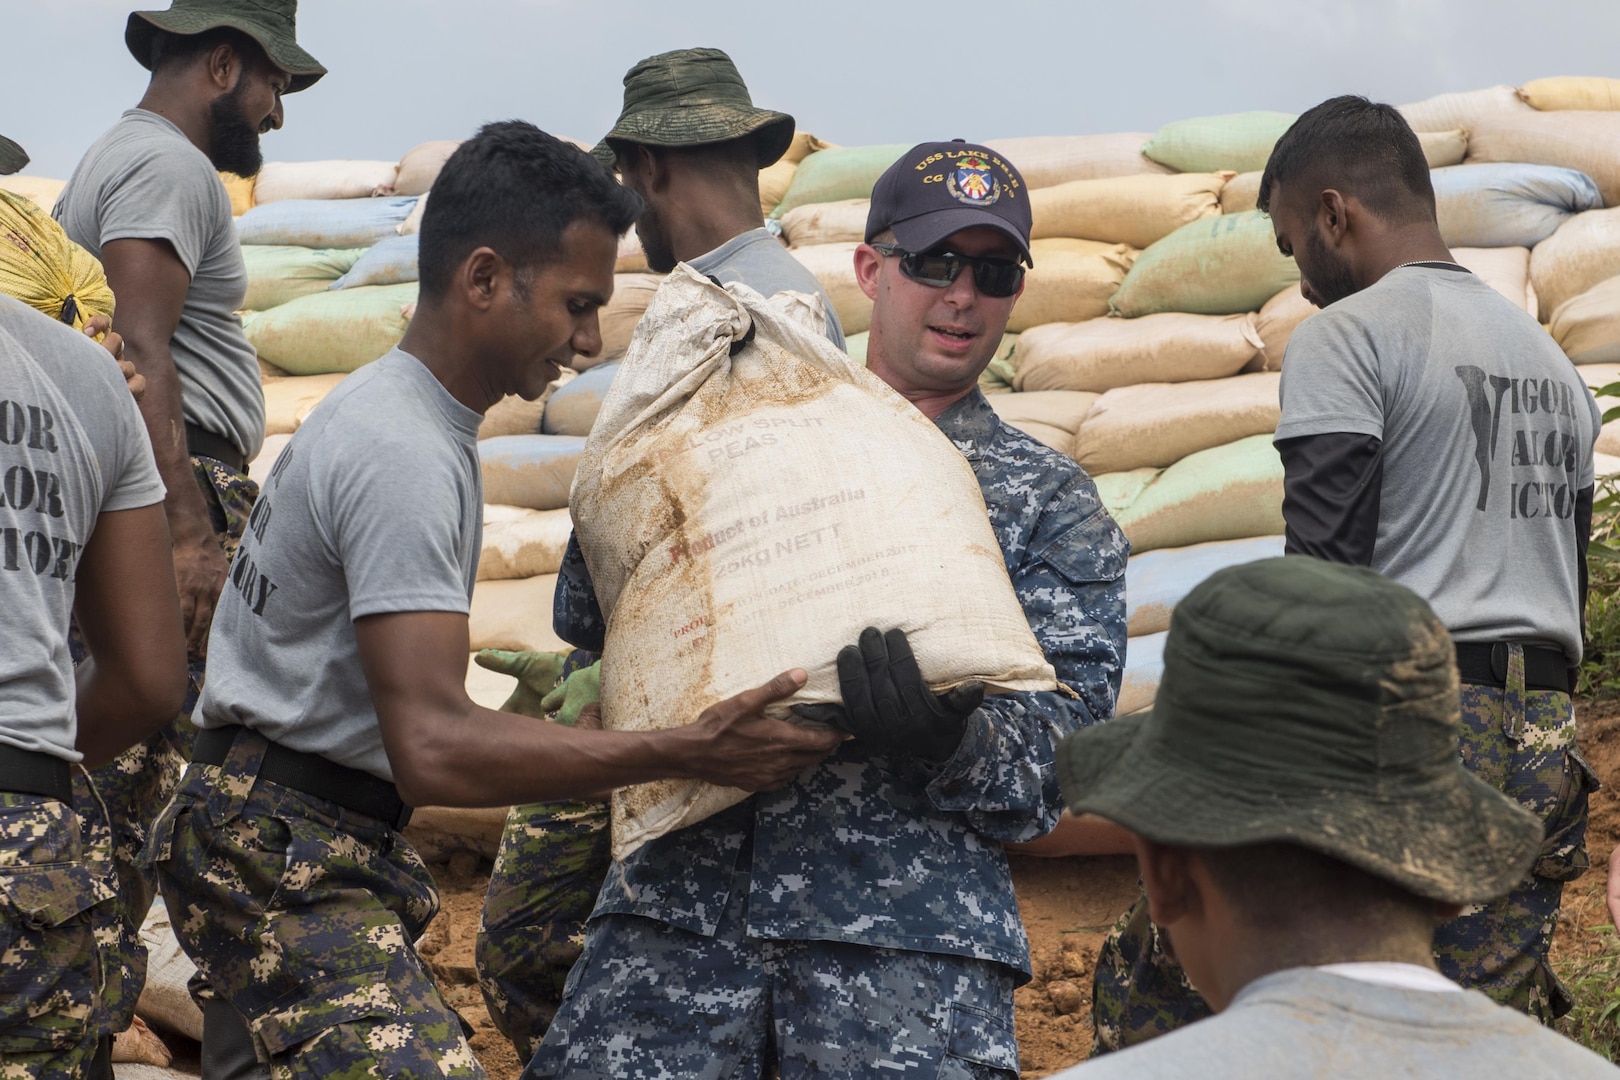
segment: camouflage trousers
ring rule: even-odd
[[[0,1080],[79,1080],[96,1053],[99,1033],[96,1024],[102,972],[90,911],[112,903],[113,892],[102,874],[84,858],[79,819],[71,807],[59,801],[35,795],[0,793]]]
[[[1577,751],[1573,709],[1567,694],[1524,689],[1522,651],[1512,650],[1507,689],[1467,684],[1462,687],[1461,758],[1472,772],[1539,815],[1545,823],[1546,839],[1531,872],[1504,898],[1470,908],[1438,928],[1435,940],[1435,964],[1445,976],[1548,1024],[1571,1007],[1570,995],[1549,966],[1548,952],[1559,913],[1564,883],[1579,876],[1589,865],[1585,842],[1589,793],[1598,787],[1595,775]],[[1150,920],[1145,896],[1120,919],[1100,950],[1094,982],[1094,1054],[1130,1046],[1211,1015],[1209,1007],[1187,981],[1159,929]]]
[[[438,910],[437,889],[416,851],[386,822],[257,778],[267,743],[260,736],[240,735],[221,766],[192,764],[172,801],[154,825],[145,857],[154,867],[180,943],[212,988],[245,1018],[261,1061],[268,1062],[274,1080],[318,1080],[484,1078],[454,1012],[446,1005],[413,944]]]
[[[485,900],[475,944],[475,962],[479,983],[492,1020],[524,1061],[532,1055],[561,1003],[565,981],[583,948],[587,922],[610,863],[609,808],[607,803],[555,802],[515,806],[509,811]]]
[[[894,950],[833,941],[765,940],[746,935],[747,875],[742,871],[712,938],[635,915],[608,914],[591,921],[582,957],[568,978],[564,1002],[522,1079],[632,1077],[651,1080],[743,1080],[902,1075],[957,1080],[1009,1080],[1019,1075],[1013,1024],[1014,973],[1000,964],[966,957]]]
[[[146,975],[146,952],[138,935],[156,892],[156,881],[139,867],[139,856],[147,838],[148,829],[173,793],[189,760],[196,733],[190,719],[203,685],[205,665],[202,657],[188,655],[188,682],[182,709],[170,723],[107,764],[89,772],[74,770],[74,803],[84,827],[85,851],[116,880],[117,901],[96,913],[96,933],[107,975],[99,1022],[103,1034],[119,1033],[130,1025]],[[226,559],[233,558],[258,492],[257,483],[212,458],[192,457],[193,469]],[[82,646],[74,640],[75,661],[83,658]]]

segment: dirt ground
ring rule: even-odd
[[[1023,1078],[1041,1077],[1085,1059],[1091,1040],[1090,1001],[1091,975],[1097,951],[1111,924],[1132,902],[1137,887],[1134,859],[1120,857],[1091,859],[1013,859],[1012,871],[1032,949],[1034,980],[1016,993],[1017,1029]],[[1566,888],[1563,918],[1554,944],[1553,961],[1592,955],[1606,946],[1597,928],[1608,924],[1604,903],[1607,855],[1620,840],[1620,701],[1577,703],[1581,748],[1605,785],[1593,798],[1588,842],[1594,869]],[[478,1031],[471,1043],[493,1080],[514,1080],[522,1069],[511,1047],[491,1026],[475,981],[472,944],[490,864],[469,853],[433,867],[443,896],[443,912],[430,929],[424,948],[450,1002]]]

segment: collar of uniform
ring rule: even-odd
[[[937,427],[953,442],[969,461],[978,460],[982,447],[993,440],[998,428],[997,416],[981,391],[975,386],[968,394],[945,410],[935,421]]]

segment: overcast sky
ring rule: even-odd
[[[1559,74],[1620,75],[1620,0],[1561,0],[1550,5],[1501,0],[818,0],[786,3],[692,0],[302,0],[298,38],[331,72],[315,87],[286,100],[286,128],[265,138],[266,159],[397,158],[420,141],[466,137],[481,121],[519,117],[562,135],[593,141],[609,128],[621,105],[623,72],[645,55],[691,45],[721,46],[736,60],[758,104],[793,113],[801,128],[843,145],[1152,129],[1169,120],[1255,108],[1297,112],[1334,93],[1355,92],[1394,102]],[[20,142],[35,159],[27,172],[65,178],[89,143],[140,97],[146,78],[121,41],[129,5],[111,0],[0,0],[7,46],[0,77],[0,131]]]

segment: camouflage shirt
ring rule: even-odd
[[[880,947],[972,956],[1009,965],[1029,977],[1028,948],[1001,842],[1030,841],[1055,826],[1062,804],[1054,763],[1054,746],[1066,733],[1111,717],[1120,683],[1126,644],[1124,582],[1129,543],[1103,506],[1092,482],[1074,462],[1001,422],[977,389],[936,421],[974,468],[1012,583],[1046,657],[1076,699],[1054,691],[987,696],[953,757],[940,766],[870,751],[854,740],[781,791],[760,794],[713,818],[650,843],[610,869],[594,913],[632,913],[711,936],[728,900],[739,858],[752,859],[747,917],[750,936],[795,940],[834,940]],[[571,540],[558,582],[554,624],[559,636],[583,649],[601,650],[606,627],[579,550]]]

